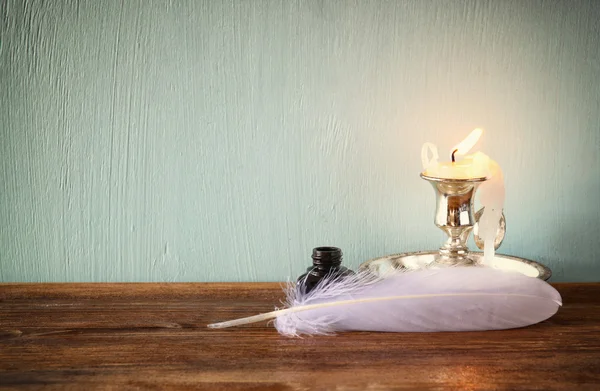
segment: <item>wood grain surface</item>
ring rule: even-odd
[[[209,330],[205,324],[271,310],[283,296],[279,285],[272,283],[152,284],[0,284],[0,389],[110,390],[205,389],[230,390],[294,390],[317,389],[355,390],[491,390],[495,389],[600,390],[600,284],[556,284],[564,299],[564,306],[551,320],[523,329],[491,332],[407,334],[353,332],[334,336],[293,339],[283,337],[265,323],[231,329]]]

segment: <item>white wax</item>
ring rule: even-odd
[[[492,161],[489,157],[481,152],[478,152],[474,154],[465,156],[464,158],[455,162],[436,162],[428,166],[424,171],[424,175],[432,177],[448,179],[463,179],[484,178],[490,175],[490,168]]]
[[[490,168],[490,178],[480,186],[479,193],[479,197],[482,205],[485,209],[479,221],[479,236],[484,242],[484,263],[490,265],[495,255],[494,243],[495,239],[502,215],[505,198],[505,190],[502,169],[493,161]]]

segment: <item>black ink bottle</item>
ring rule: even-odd
[[[326,275],[334,278],[347,276],[355,274],[353,271],[341,266],[343,254],[341,248],[331,247],[318,247],[313,249],[312,255],[313,265],[307,268],[307,272],[298,278],[298,283],[303,283],[306,289],[306,292],[310,292]]]

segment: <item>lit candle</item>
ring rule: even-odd
[[[422,150],[423,173],[425,176],[448,179],[462,179],[485,178],[490,176],[490,168],[493,162],[488,156],[481,152],[477,152],[471,155],[466,155],[479,139],[482,133],[482,129],[475,129],[460,143],[453,148],[451,152],[451,162],[438,162],[437,148],[432,143],[424,143]],[[433,159],[428,159],[428,151],[432,151]],[[456,161],[457,156],[463,156],[462,160]]]

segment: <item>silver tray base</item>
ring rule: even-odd
[[[433,268],[448,267],[448,266],[435,263],[436,258],[440,255],[438,251],[425,251],[421,252],[414,252],[389,255],[369,260],[360,265],[361,270],[368,270],[377,276],[384,277],[396,272],[413,271],[427,268],[429,269]],[[494,258],[491,266],[498,269],[502,270],[519,272],[528,276],[544,280],[548,280],[552,274],[549,268],[537,262],[522,258],[498,254],[496,254]],[[483,252],[470,252],[469,257],[481,264],[483,259]]]

